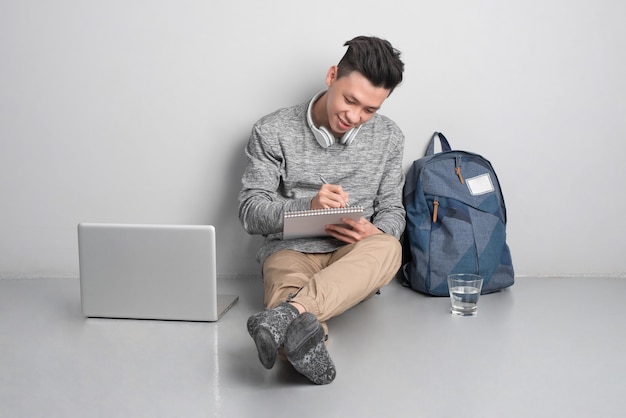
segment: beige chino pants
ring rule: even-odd
[[[393,279],[401,264],[401,245],[395,237],[387,234],[376,234],[354,244],[348,244],[330,253],[302,253],[291,250],[284,250],[274,253],[265,260],[263,267],[264,293],[264,301],[266,308],[272,308],[289,299],[302,305],[307,311],[316,315],[328,335],[327,320],[342,313],[371,296]]]

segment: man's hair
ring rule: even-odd
[[[388,41],[376,37],[358,36],[343,45],[349,47],[338,65],[338,78],[349,75],[352,71],[357,71],[365,77],[376,87],[384,87],[392,92],[395,88],[402,80],[403,76],[404,64],[400,59],[400,51],[396,50]]]

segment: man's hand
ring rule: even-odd
[[[348,206],[348,193],[344,191],[340,185],[324,184],[311,202],[311,209],[339,208]]]
[[[330,235],[339,240],[348,243],[354,243],[375,234],[384,233],[363,217],[358,221],[348,218],[343,218],[342,221],[346,225],[333,225],[331,224],[326,226],[326,232]]]

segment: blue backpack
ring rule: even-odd
[[[448,296],[447,275],[455,273],[467,273],[478,274],[483,277],[482,293],[489,293],[509,287],[514,284],[514,272],[509,248],[506,243],[506,207],[496,174],[490,162],[479,155],[463,151],[453,151],[443,134],[435,132],[430,140],[425,156],[415,161],[407,174],[403,194],[407,223],[403,238],[403,262],[400,274],[403,285],[422,293],[435,296]],[[442,152],[434,154],[435,140],[438,136]]]

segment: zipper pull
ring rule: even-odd
[[[438,199],[436,196],[433,202],[433,215],[432,219],[433,223],[436,223],[437,221],[438,209],[439,204]]]
[[[457,156],[455,162],[455,172],[459,179],[461,184],[464,184],[464,180],[462,175],[461,172],[461,156]]]

